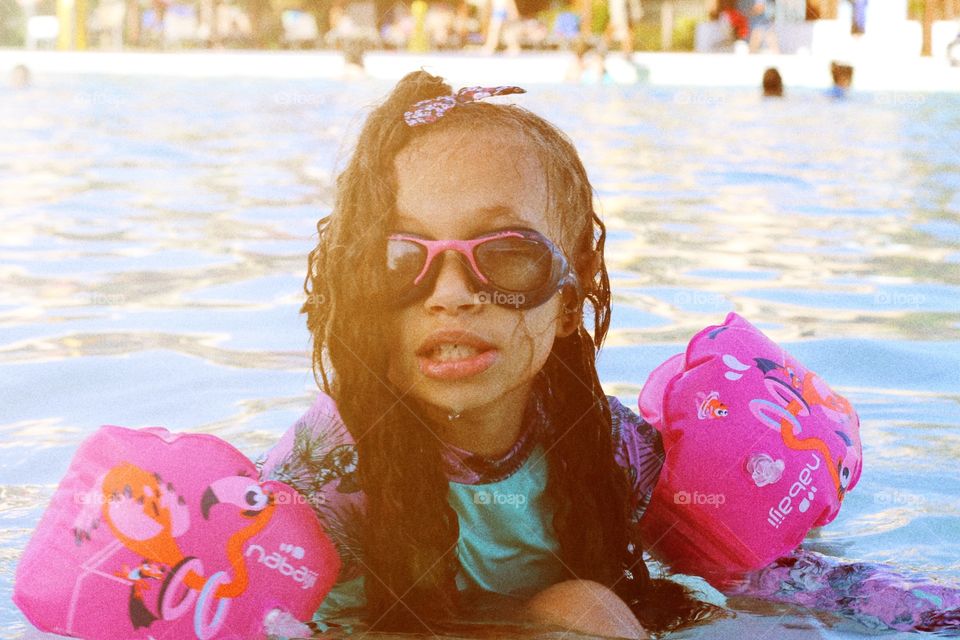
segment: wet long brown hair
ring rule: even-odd
[[[437,438],[413,402],[386,379],[390,337],[383,329],[384,305],[391,293],[382,290],[385,241],[395,204],[394,158],[412,140],[440,127],[456,127],[466,132],[490,128],[515,134],[535,153],[546,175],[549,211],[556,211],[563,228],[564,248],[576,270],[583,290],[575,314],[590,307],[592,332],[581,322],[573,334],[556,340],[546,363],[535,379],[532,393],[539,394],[552,426],[546,436],[548,478],[545,492],[567,577],[593,580],[612,587],[634,610],[642,624],[651,631],[667,630],[707,616],[714,607],[694,600],[680,584],[650,578],[629,518],[630,488],[626,473],[615,461],[610,408],[597,375],[595,359],[610,324],[610,288],[602,258],[606,229],[593,209],[593,193],[585,171],[571,140],[544,119],[520,107],[481,102],[458,106],[433,125],[410,128],[403,122],[403,113],[418,101],[452,93],[449,86],[438,78],[420,70],[406,76],[366,120],[349,164],[337,179],[334,213],[318,222],[319,244],[310,254],[305,284],[307,325],[313,337],[313,365],[318,384],[335,399],[344,422],[357,442],[359,483],[367,499],[362,548],[368,622],[377,630],[430,632],[457,617],[458,517],[447,500],[448,486]]]

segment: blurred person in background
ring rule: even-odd
[[[414,23],[413,16],[409,6],[401,2],[396,2],[385,12],[379,31],[381,42],[385,47],[392,49],[405,49],[413,31]]]
[[[947,47],[947,57],[951,65],[955,67],[960,67],[960,32],[957,36]]]
[[[712,15],[717,19],[722,19],[726,20],[730,27],[733,36],[735,40],[746,42],[749,37],[749,21],[745,15],[739,11],[737,0],[719,0],[715,11]]]
[[[492,0],[491,11],[483,51],[486,55],[493,54],[499,47],[502,36],[509,54],[517,55],[520,50],[517,27],[520,17],[515,0]]]
[[[640,0],[608,0],[607,5],[609,18],[603,36],[608,51],[614,43],[619,43],[623,55],[629,55],[633,53],[634,46],[631,26],[642,20],[643,12]]]
[[[866,10],[868,0],[849,0],[853,6],[853,9],[851,27],[851,33],[855,36],[862,36],[865,32]]]
[[[762,80],[763,97],[774,97],[779,98],[783,97],[783,81],[778,69],[774,67],[770,67],[765,70]]]
[[[828,92],[828,96],[836,100],[842,100],[847,98],[851,88],[854,69],[852,65],[832,61],[830,67],[833,85]]]
[[[367,76],[363,58],[365,51],[364,43],[360,41],[354,40],[345,44],[343,52],[344,62],[343,74],[342,78],[346,80],[354,80],[366,78]]]
[[[455,7],[443,1],[431,3],[426,15],[424,27],[431,47],[435,49],[448,49],[461,44],[457,32],[457,15]]]
[[[775,0],[738,0],[738,10],[749,19],[749,47],[751,52],[757,52],[765,45],[770,53],[779,53],[778,44],[775,29]]]
[[[606,79],[605,58],[603,53],[599,51],[584,38],[579,38],[574,42],[573,51],[574,56],[569,65],[565,75],[565,81],[570,82],[588,84],[596,84],[601,83]]]
[[[28,68],[22,64],[17,64],[11,71],[9,75],[9,83],[12,88],[17,89],[29,87],[31,83],[31,74]]]

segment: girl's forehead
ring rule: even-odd
[[[557,240],[559,222],[549,210],[546,175],[533,146],[521,137],[448,130],[425,136],[399,153],[394,162],[397,189],[395,226],[440,237],[470,237],[491,228],[511,226],[531,227]]]
[[[535,179],[541,176],[542,170],[536,149],[526,136],[510,131],[488,128],[478,128],[461,129],[452,127],[429,132],[424,136],[414,140],[398,153],[394,161],[395,166],[398,170],[407,165],[416,165],[419,170],[438,175],[470,175],[481,171],[498,173],[513,172],[518,178]]]

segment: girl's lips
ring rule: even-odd
[[[498,349],[492,348],[463,359],[443,361],[435,360],[426,355],[417,355],[420,372],[427,377],[439,380],[451,381],[467,378],[481,373],[494,364],[499,357],[500,353]]]
[[[496,349],[490,349],[459,360],[452,360],[440,361],[424,355],[417,356],[417,361],[420,366],[420,373],[436,380],[461,380],[482,373],[491,367],[500,356],[500,351]]]
[[[421,344],[415,353],[421,373],[427,377],[438,380],[449,381],[464,379],[481,373],[493,365],[501,354],[495,345],[478,335],[463,329],[447,328],[433,332]],[[464,356],[459,358],[451,358],[451,349],[455,344],[468,350]],[[454,355],[461,355],[462,351]]]

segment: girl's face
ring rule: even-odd
[[[475,291],[458,253],[451,251],[434,258],[440,261],[435,287],[425,297],[399,310],[395,317],[393,346],[390,355],[390,380],[401,390],[445,413],[461,413],[511,399],[524,403],[534,378],[546,361],[556,336],[563,335],[560,296],[555,294],[546,303],[525,311],[490,304]],[[562,247],[557,216],[548,212],[545,174],[527,142],[490,131],[442,130],[430,133],[407,146],[394,160],[397,183],[396,216],[391,222],[390,232],[407,232],[433,239],[466,239],[507,227],[532,228]]]

